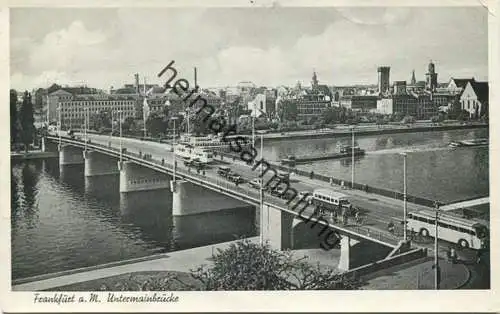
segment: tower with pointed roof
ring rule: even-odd
[[[411,83],[409,84],[414,85],[416,84],[415,70],[412,71]]]

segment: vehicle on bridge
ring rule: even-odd
[[[481,249],[487,246],[489,235],[489,231],[487,226],[472,220],[467,219],[451,215],[451,214],[440,212],[438,216],[438,238],[452,243],[456,243],[460,246],[464,248]],[[423,236],[435,237],[435,225],[436,217],[435,211],[429,210],[423,210],[415,212],[409,213],[407,219],[407,228],[419,233]]]
[[[75,137],[74,131],[70,129],[70,130],[67,131],[67,135],[71,138],[74,139]]]
[[[330,189],[321,188],[319,189],[315,189],[312,194],[312,204],[313,204],[322,209],[325,209],[332,212],[336,212],[338,215],[342,213],[338,211],[343,211],[350,215],[354,213],[347,212],[345,211],[353,208],[349,201],[347,196],[345,194],[339,193]]]
[[[255,178],[248,182],[248,183],[251,187],[256,189],[260,189],[261,184],[262,180],[263,179],[257,178]]]
[[[217,171],[217,174],[220,176],[225,178],[226,177],[231,173],[231,169],[229,167],[221,166],[220,166]]]
[[[239,184],[244,182],[244,180],[239,174],[235,173],[230,173],[225,177],[230,181]]]
[[[211,163],[213,160],[213,154],[211,151],[197,147],[187,144],[177,144],[175,147],[174,152],[176,155],[182,157],[182,158],[197,159],[202,163]]]
[[[188,167],[192,167],[196,168],[201,169],[205,168],[206,163],[202,163],[199,159],[196,158],[192,159],[185,158],[184,161],[184,165]]]

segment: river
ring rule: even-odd
[[[83,165],[59,167],[56,159],[12,163],[11,175],[11,203],[12,273],[13,279],[60,271],[210,244],[256,234],[258,215],[252,207],[178,218],[171,215],[172,195],[169,190],[161,190],[119,194],[119,175],[84,178]],[[398,152],[411,151],[408,157],[408,193],[446,202],[489,195],[489,177],[488,148],[483,147],[452,149],[447,148],[448,141],[488,137],[487,129],[450,131],[356,137],[357,143],[368,153],[355,161],[355,181],[366,184],[401,191],[403,182],[402,165],[403,159]],[[267,143],[264,149],[264,156],[272,161],[289,155],[319,154],[335,151],[338,143],[350,143],[350,137],[307,140],[294,140]],[[300,165],[299,168],[349,180],[351,176],[351,162],[348,158]]]

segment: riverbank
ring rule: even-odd
[[[420,124],[415,124],[411,126],[407,125],[363,125],[355,126],[354,130],[356,136],[371,135],[396,134],[401,133],[431,132],[466,129],[488,128],[489,124],[479,123],[469,124],[452,124],[442,125]],[[289,131],[291,132],[273,133],[263,134],[264,142],[287,140],[292,139],[311,139],[318,138],[341,137],[352,136],[352,131],[350,126],[340,126],[333,129],[325,130]]]
[[[59,153],[57,152],[44,152],[40,150],[38,151],[20,152],[11,152],[11,160],[17,161],[18,160],[27,160],[40,159],[55,158],[59,157]]]

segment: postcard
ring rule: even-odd
[[[1,11],[4,91],[9,90],[9,107],[3,106],[2,147],[10,147],[10,158],[2,158],[2,252],[4,260],[1,305],[4,312],[267,311],[498,311],[500,306],[495,290],[498,214],[495,210],[495,157],[495,124],[498,83],[498,3],[477,1],[402,2],[282,1],[76,2],[6,2]]]

